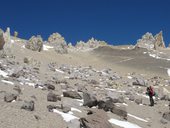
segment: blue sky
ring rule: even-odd
[[[33,35],[41,35],[45,41],[52,32],[58,32],[64,36],[67,42],[71,42],[74,43],[80,40],[86,41],[90,38],[93,37],[100,40],[104,40],[114,45],[129,44],[135,44],[136,42],[144,33],[149,32],[155,34],[162,30],[163,31],[164,39],[166,45],[170,43],[170,0],[5,0],[1,1],[0,16],[0,27],[5,30],[8,25],[11,29],[11,33],[15,30],[19,32],[19,37],[29,39]]]

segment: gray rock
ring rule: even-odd
[[[80,94],[75,91],[66,91],[64,92],[63,93],[64,98],[65,97],[69,97],[75,99],[81,99],[83,98],[79,95]]]
[[[29,40],[25,45],[26,48],[31,50],[34,51],[40,51],[38,52],[42,51],[43,47],[43,38],[42,40],[41,36],[36,36],[38,37],[32,36]]]
[[[170,112],[166,112],[162,114],[164,115],[162,117],[168,121],[170,121]]]
[[[135,96],[134,95],[130,95],[129,98],[130,101],[134,101],[135,100]]]
[[[84,92],[83,93],[83,98],[84,102],[83,106],[94,107],[92,106],[97,106],[98,103],[96,97],[95,97],[92,95],[88,93]]]
[[[47,96],[47,101],[56,102],[58,101],[56,100],[61,100],[61,97],[60,97],[52,92],[49,92]]]
[[[113,110],[112,108],[111,112],[119,116],[125,118],[123,119],[127,119],[127,112],[125,107],[119,106],[121,107],[114,105]]]
[[[23,106],[22,104],[21,109],[24,109],[30,111],[34,111],[34,101],[30,100],[32,101],[24,101]]]
[[[136,78],[136,79],[133,83],[133,85],[144,86],[146,86],[147,85],[144,79],[142,78]]]
[[[80,127],[83,128],[113,128],[113,126],[108,122],[108,118],[107,114],[102,110],[95,109],[91,110],[92,112],[92,114],[85,116],[87,117],[80,118]]]
[[[160,122],[163,124],[167,124],[168,123],[167,120],[166,120],[163,118],[161,118]]]
[[[103,109],[105,111],[111,111],[113,109],[114,105],[112,100],[108,100],[104,101],[100,100],[99,102],[98,100],[98,109]]]
[[[17,99],[17,95],[15,94],[10,93],[6,93],[4,97],[4,101],[7,102],[12,102],[12,101]]]
[[[135,98],[135,103],[139,105],[140,104],[142,104],[142,98],[137,98],[136,100]]]
[[[50,84],[45,84],[45,86],[46,86],[48,90],[55,90],[55,86]]]

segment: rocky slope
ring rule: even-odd
[[[149,43],[149,49],[132,46],[110,46],[100,41],[93,39],[89,40],[88,43],[78,43],[76,47],[67,44],[63,37],[57,33],[52,34],[47,41],[43,41],[40,37],[32,37],[29,41],[10,36],[9,31],[6,37],[3,31],[0,34],[0,42],[2,49],[0,52],[0,80],[1,84],[0,89],[0,127],[5,128],[21,128],[25,127],[30,128],[101,128],[118,128],[122,127],[127,128],[168,128],[170,124],[170,103],[170,64],[169,59],[170,50],[167,48],[163,48],[154,50],[154,46],[146,38],[144,43]],[[153,86],[158,95],[155,99],[155,103],[154,107],[149,107],[149,98],[146,94],[145,96],[146,88],[149,84]],[[163,47],[160,42],[162,42],[162,38],[158,35],[153,39],[159,40],[158,47]]]

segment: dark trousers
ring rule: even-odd
[[[154,106],[154,103],[153,96],[149,96],[150,100],[150,106]]]

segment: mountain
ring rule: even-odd
[[[18,37],[10,35],[9,27],[6,32],[0,30],[0,80],[1,84],[0,89],[0,119],[1,123],[0,127],[5,128],[21,128],[25,127],[30,128],[113,128],[162,128],[170,126],[170,112],[169,108],[170,94],[170,49],[165,47],[162,34],[161,32],[154,36],[150,33],[146,33],[137,43],[135,46],[131,45],[114,46],[110,45],[103,41],[92,38],[87,42],[81,41],[74,46],[70,44],[68,45],[63,36],[58,33],[54,33],[49,37],[47,41],[44,41],[41,36],[33,36],[28,40],[22,39]],[[147,86],[152,86],[157,95],[154,97],[155,105],[151,107],[150,105],[149,96],[145,94]]]

